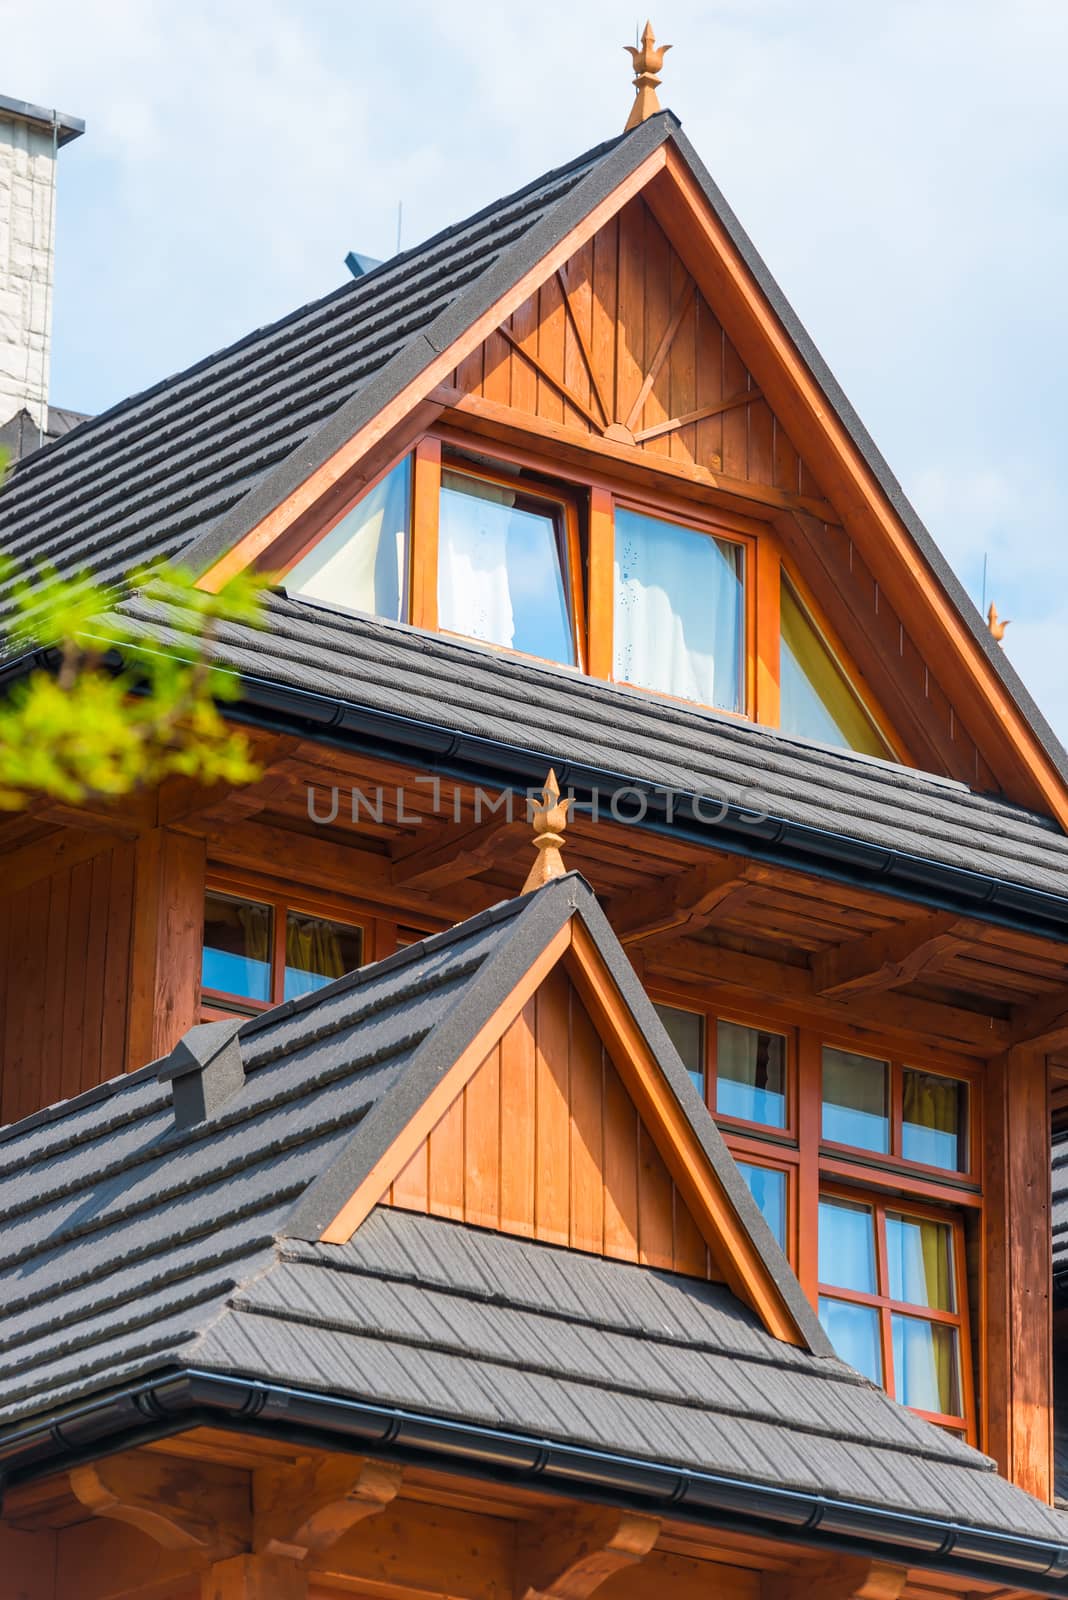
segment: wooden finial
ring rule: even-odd
[[[987,615],[987,624],[989,632],[998,643],[1002,642],[1007,628],[1010,624],[1011,619],[1000,620],[995,603],[991,602]]]
[[[673,46],[667,45],[657,47],[651,24],[647,19],[639,48],[628,46],[622,47],[631,55],[635,74],[634,81],[636,96],[623,132],[629,131],[661,110],[656,92],[665,54]]]
[[[566,871],[561,852],[567,820],[567,811],[571,804],[571,799],[561,800],[558,783],[554,770],[550,769],[541,792],[541,803],[534,806],[533,814],[534,846],[537,853],[521,892],[526,893],[540,887],[552,879],[565,875]]]

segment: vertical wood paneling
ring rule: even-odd
[[[560,1244],[569,1243],[570,1087],[570,987],[565,973],[559,967],[550,974],[536,996],[535,1070],[536,1075],[535,1150],[535,1236],[545,1241]]]
[[[641,1261],[703,1278],[714,1275],[706,1243],[670,1176],[592,1022],[563,969],[558,966],[478,1068],[424,1144],[389,1187],[383,1202],[623,1260]]]
[[[132,873],[132,845],[120,844],[72,867],[63,868],[31,885],[25,895],[0,900],[0,1120],[10,1122],[116,1075],[124,1069],[129,980]]]
[[[501,1154],[499,1211],[501,1229],[524,1236],[533,1236],[535,1224],[535,1146],[531,1131],[534,1126],[536,1103],[535,1074],[535,1034],[536,1000],[531,1000],[502,1038],[500,1053]]]

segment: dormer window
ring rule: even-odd
[[[619,506],[615,515],[614,674],[617,680],[731,712],[744,711],[744,547],[679,522],[660,519]]]
[[[302,527],[303,548],[285,543],[276,550],[288,593],[447,634],[770,726],[825,744],[893,760],[896,753],[787,566],[774,526],[696,497],[602,478],[569,458],[555,460],[445,427],[422,437],[409,454],[370,483],[357,500],[310,534]]]
[[[406,456],[331,526],[289,571],[285,579],[288,592],[396,621],[408,619],[409,534],[411,518],[411,460]]]
[[[447,467],[442,470],[438,535],[438,621],[440,629],[565,665],[578,665],[578,634],[574,601],[577,572],[577,544],[573,513],[567,504],[504,475],[492,477]]]

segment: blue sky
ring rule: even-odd
[[[1004,646],[1063,739],[1068,737],[1068,478],[1062,468],[1068,407],[1068,130],[1063,87],[1068,69],[1068,4],[1052,0],[884,0],[877,6],[842,0],[664,0],[652,17],[659,37],[670,42],[663,91],[937,539],[978,601],[985,553],[989,594],[1012,620]],[[540,0],[537,7],[397,0],[388,9],[335,0],[49,0],[47,7],[0,0],[0,92],[85,117],[88,133],[61,154],[52,401],[97,411],[342,282],[346,250],[392,254],[400,200],[406,246],[620,129],[631,99],[625,44],[645,15],[601,0]]]

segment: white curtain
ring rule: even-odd
[[[288,591],[393,620],[406,620],[409,511],[409,461],[407,457],[370,491],[291,570],[284,581]]]
[[[740,687],[742,548],[680,525],[654,519],[620,508],[615,518],[615,674],[617,679],[723,709],[742,710]]]
[[[442,628],[472,638],[511,647],[516,637],[508,559],[509,510],[516,500],[513,490],[447,472],[442,477],[439,531],[438,578],[439,623]]]

